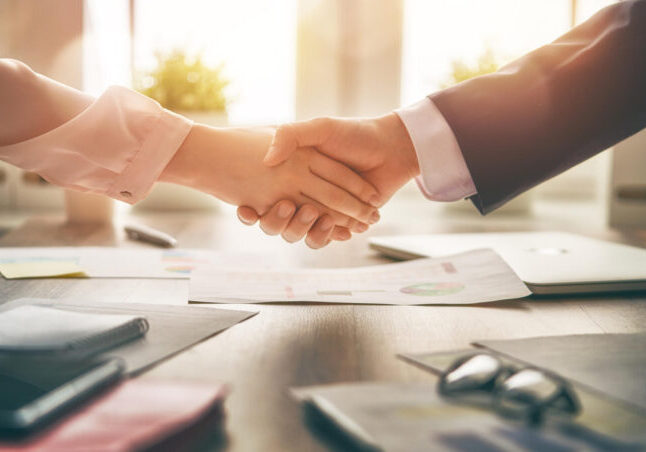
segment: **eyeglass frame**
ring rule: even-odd
[[[554,384],[557,389],[552,395],[543,401],[539,400],[535,403],[530,402],[526,404],[528,413],[521,418],[530,426],[540,426],[544,421],[547,413],[551,413],[550,409],[554,408],[557,401],[564,398],[570,406],[569,410],[556,411],[560,416],[565,415],[571,419],[581,412],[581,404],[575,390],[567,380],[552,372],[533,366],[516,366],[504,363],[500,357],[490,353],[482,352],[460,356],[441,374],[436,389],[441,396],[457,400],[466,398],[466,396],[486,394],[490,400],[486,405],[493,408],[495,412],[507,418],[519,419],[519,412],[511,410],[502,405],[503,385],[513,377],[525,371],[535,371],[539,373],[547,380]],[[446,379],[450,374],[469,361],[478,356],[484,356],[494,359],[498,364],[498,368],[494,375],[479,388],[454,392],[447,390]]]

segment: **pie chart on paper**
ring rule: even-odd
[[[400,292],[407,294],[418,296],[442,296],[454,294],[462,291],[465,287],[462,283],[456,282],[440,282],[438,283],[426,283],[407,286],[400,289]]]

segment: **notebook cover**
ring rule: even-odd
[[[90,352],[102,349],[109,349],[116,345],[144,335],[148,329],[148,323],[144,317],[119,314],[103,314],[76,312],[51,307],[32,305],[25,305],[0,312],[0,352],[48,353],[53,352]]]

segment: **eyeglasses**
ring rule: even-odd
[[[567,417],[572,418],[580,412],[580,403],[571,385],[561,377],[543,370],[531,367],[517,368],[504,364],[498,357],[484,353],[463,356],[457,360],[442,374],[438,386],[438,392],[443,396],[468,400],[474,403],[492,406],[501,415],[526,422],[532,425],[538,425],[544,422],[546,416]]]

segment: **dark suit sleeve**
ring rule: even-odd
[[[620,2],[604,9],[554,42],[530,53],[493,74],[476,78],[429,96],[445,117],[456,137],[478,192],[471,199],[482,214],[488,213],[524,191],[598,153],[646,127],[646,0]]]

